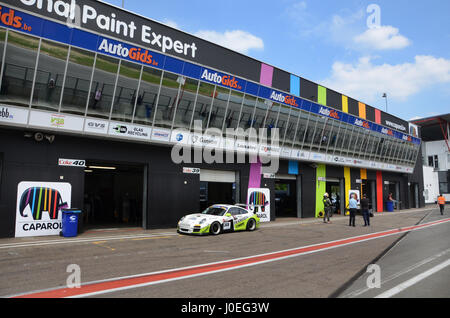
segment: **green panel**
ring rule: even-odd
[[[323,105],[326,106],[327,104],[327,92],[326,88],[319,85],[318,88],[318,103]]]
[[[317,169],[316,170],[316,217],[319,217],[319,213],[324,210],[323,201],[323,197],[326,191],[326,181],[322,180],[319,181],[319,177],[320,178],[326,179],[326,166],[324,165],[318,165]]]

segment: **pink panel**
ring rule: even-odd
[[[273,77],[274,68],[268,65],[262,63],[261,66],[261,72],[260,79],[260,83],[266,86],[272,87]]]

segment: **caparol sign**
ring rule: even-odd
[[[16,237],[46,236],[51,235],[58,235],[62,229],[62,209],[71,207],[71,185],[67,183],[31,182],[22,182],[18,184],[17,193],[16,221],[15,234]]]

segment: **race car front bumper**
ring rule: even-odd
[[[178,233],[195,235],[205,235],[209,234],[210,228],[210,226],[209,225],[203,228],[199,225],[192,226],[187,224],[184,224],[180,223],[177,228],[177,231]]]

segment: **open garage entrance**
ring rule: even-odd
[[[391,195],[392,193],[392,197],[395,202],[394,205],[394,209],[399,210],[401,209],[402,202],[400,200],[400,184],[397,182],[389,181],[385,183],[388,183],[388,197],[390,193]]]
[[[416,183],[410,183],[409,186],[409,208],[418,208],[419,206],[419,185]]]
[[[282,175],[276,175],[275,184],[275,214],[276,218],[298,218],[297,189],[297,180],[296,176]]]
[[[331,178],[326,178],[326,193],[328,193],[333,207],[333,213],[336,214],[344,214],[345,208],[345,190],[344,181],[343,179]]]
[[[370,210],[371,208],[374,212],[376,209],[377,198],[376,195],[376,181],[372,180],[362,180],[361,189],[361,198],[365,195],[366,195],[370,202],[369,207]]]
[[[207,170],[202,168],[200,175],[200,210],[203,211],[208,207],[215,204],[234,204],[239,203],[239,188],[237,180],[239,180],[237,172],[233,171]]]
[[[146,203],[144,196],[146,178],[144,176],[146,169],[144,166],[129,164],[122,164],[91,161],[87,161],[85,172],[84,210],[83,221],[85,228],[98,228],[137,227],[143,227],[144,215],[144,211],[146,207]]]

